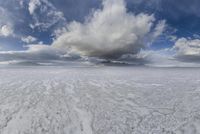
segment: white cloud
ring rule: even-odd
[[[194,34],[193,37],[199,39],[200,39],[200,35],[198,34]]]
[[[178,59],[192,62],[197,62],[195,61],[199,62],[200,60],[200,39],[191,39],[181,38],[176,41],[174,46],[173,49],[176,50],[176,56]]]
[[[61,50],[58,50],[48,45],[41,45],[35,44],[37,45],[30,45],[26,46],[27,48],[27,50],[19,51],[0,51],[0,61],[18,60],[46,60],[59,59],[62,54]]]
[[[61,23],[65,23],[65,21],[64,14],[62,12],[55,8],[55,6],[47,0],[30,0],[28,4],[28,7],[30,15],[32,15],[34,21],[30,24],[28,25],[33,29],[38,28],[43,31],[47,30],[48,29],[54,25]]]
[[[198,39],[191,40],[193,39],[191,39],[181,38],[177,40],[174,47],[177,51],[177,54],[181,56],[182,55],[193,55],[200,56],[200,40]]]
[[[143,13],[136,15],[132,13],[128,13],[126,9],[126,3],[122,0],[103,0],[103,9],[94,11],[92,15],[88,17],[84,23],[80,23],[75,21],[68,24],[67,31],[57,38],[53,43],[53,47],[64,49],[67,51],[71,51],[76,52],[82,55],[91,56],[104,57],[108,57],[112,58],[114,57],[118,57],[124,54],[130,53],[131,54],[137,54],[140,50],[140,49],[145,47],[144,40],[151,32],[154,24],[155,19],[153,15],[148,15]],[[165,22],[163,21],[158,24],[158,26],[152,31],[156,31],[155,36],[158,36],[163,31]]]
[[[61,36],[63,34],[67,32],[67,31],[66,27],[60,27],[62,28],[55,29],[52,35],[53,37],[57,38]]]
[[[187,62],[179,60],[178,61],[176,57],[174,57],[174,50],[172,49],[166,48],[168,49],[164,49],[153,51],[155,50],[149,50],[141,51],[140,55],[144,56],[142,57],[148,62],[145,62],[145,66],[158,67],[200,67],[200,64],[198,63],[191,62]]]
[[[56,38],[51,46],[39,44],[40,45],[29,45],[26,51],[0,51],[0,61],[13,61],[11,60],[20,61],[18,60],[35,61],[61,60],[72,59],[80,59],[78,58],[87,59],[99,59],[96,61],[101,61],[101,59],[106,59],[114,61],[129,61],[141,63],[146,61],[146,56],[144,53],[140,53],[141,49],[146,48],[146,39],[150,37],[149,42],[156,38],[164,32],[165,26],[165,21],[160,21],[157,25],[153,15],[143,14],[145,13],[135,14],[127,12],[126,5],[124,0],[103,0],[103,8],[97,10],[90,14],[83,23],[77,22],[75,21],[70,23],[65,27],[59,30],[55,31]],[[34,29],[36,27],[41,27],[45,29],[53,25],[63,19],[63,14],[56,9],[51,3],[46,0],[30,0],[29,7],[29,11],[33,18],[35,22],[29,25]],[[29,44],[34,43],[37,39],[31,36],[21,38],[21,40]],[[38,16],[37,12],[40,12],[39,16]]]
[[[24,1],[22,0],[20,0],[18,1],[21,8],[25,7],[24,6]]]
[[[155,28],[155,32],[153,33],[153,37],[156,38],[162,34],[165,30],[166,26],[166,21],[164,20],[160,21],[159,22],[156,26]]]
[[[41,4],[40,0],[30,0],[28,10],[29,8],[29,13],[32,15],[35,11],[37,7],[41,5]]]
[[[13,28],[9,25],[4,25],[0,27],[0,36],[4,36],[7,37],[13,35]]]
[[[168,39],[173,42],[175,42],[177,40],[177,36],[173,35],[168,35],[167,38]]]
[[[150,34],[149,33],[147,37],[144,38],[146,38],[146,42],[145,42],[147,46],[151,46],[156,39],[162,35],[167,34],[165,33],[164,33],[167,27],[166,22],[165,20],[160,20],[162,21],[158,21],[158,22],[155,26]]]
[[[0,51],[0,64],[3,63],[7,64],[12,63],[18,63],[26,65],[35,65],[39,63],[43,64],[48,63],[60,63],[64,64],[67,61],[72,61],[82,58],[78,56],[71,54],[67,54],[63,51],[61,49],[57,49],[52,47],[48,45],[40,44],[34,44],[30,45],[24,46],[28,49],[20,51]]]
[[[16,37],[15,30],[15,25],[16,21],[17,21],[15,17],[16,17],[10,10],[5,7],[1,7],[0,5],[0,36],[9,37],[9,36]]]
[[[23,37],[20,39],[24,42],[29,44],[34,42],[37,41],[37,38],[36,38],[32,36],[26,36],[28,37]]]

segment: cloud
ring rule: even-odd
[[[144,55],[145,55],[145,57],[148,62],[149,63],[146,63],[147,66],[162,67],[173,67],[178,66],[180,62],[179,62],[173,57],[173,53],[171,49],[163,49],[159,50],[146,50],[141,53]]]
[[[65,23],[66,19],[65,21],[64,14],[62,12],[57,9],[56,8],[54,5],[47,0],[30,0],[28,4],[28,6],[29,12],[33,19],[33,23],[29,24],[29,26],[33,29],[37,28],[41,30],[41,31],[45,31],[52,27],[53,26],[60,23]]]
[[[200,35],[198,34],[193,34],[193,37],[197,39],[200,39]]]
[[[13,17],[10,12],[6,9],[2,7],[1,6],[0,4],[0,36],[6,37],[14,35],[14,25],[13,27],[14,23],[12,17]]]
[[[48,45],[42,44],[33,44],[31,45],[24,46],[28,48],[27,49],[22,51],[0,51],[0,65],[6,64],[10,64],[27,65],[54,65],[58,64],[57,65],[61,64],[62,65],[67,63],[71,61],[75,61],[79,59],[79,62],[81,59],[82,58],[77,55],[68,53],[68,54],[60,49],[57,49],[52,47]]]
[[[176,42],[177,38],[177,36],[173,35],[168,35],[167,38],[168,39],[172,42]]]
[[[13,28],[9,25],[4,25],[0,27],[0,36],[4,36],[7,37],[13,35]]]
[[[153,39],[155,39],[159,36],[165,31],[166,27],[166,21],[164,20],[160,21],[159,22],[155,28],[155,32],[153,34]]]
[[[28,10],[29,8],[29,13],[32,15],[35,11],[37,7],[41,5],[41,4],[40,0],[30,0]]]
[[[36,38],[32,36],[26,36],[28,37],[23,37],[20,39],[24,42],[29,44],[34,42],[37,41],[37,38]]]
[[[30,45],[26,46],[27,48],[27,50],[21,51],[0,51],[0,60],[9,60],[7,61],[12,60],[54,60],[59,59],[59,57],[62,53],[61,51],[51,47],[52,46],[46,45],[41,45],[35,44],[37,45]]]
[[[12,17],[11,13],[5,8],[0,5],[0,26],[7,24],[11,25],[12,21],[11,17]]]
[[[155,50],[145,50],[140,53],[144,58],[146,62],[144,64],[145,66],[156,67],[168,67],[166,68],[171,67],[200,67],[200,63],[196,62],[186,62],[181,60],[177,60],[177,57],[174,56],[175,53],[173,49],[169,48],[165,49]]]
[[[136,15],[132,13],[128,13],[127,11],[125,2],[122,0],[103,0],[103,8],[95,11],[88,17],[84,23],[76,22],[76,21],[69,23],[67,27],[67,31],[65,32],[54,41],[52,45],[53,47],[58,48],[64,49],[67,51],[78,53],[85,56],[91,56],[103,58],[118,58],[125,54],[137,54],[143,48],[145,48],[144,40],[152,34],[151,32],[154,31],[154,37],[158,36],[163,32],[165,22],[161,21],[156,27],[153,31],[152,28],[155,23],[155,19],[153,15],[150,15],[142,13]]]
[[[174,46],[173,49],[176,50],[176,58],[180,60],[192,62],[200,62],[200,39],[193,39],[181,38],[176,41]]]
[[[127,11],[126,4],[124,0],[103,0],[102,7],[103,8],[99,9],[93,10],[89,16],[87,16],[84,22],[76,22],[78,21],[69,22],[66,27],[64,27],[54,32],[56,36],[52,44],[48,45],[37,44],[35,45],[28,45],[27,50],[21,51],[0,51],[0,62],[6,63],[3,61],[10,61],[7,63],[15,63],[19,61],[25,61],[31,63],[35,63],[54,60],[59,61],[80,60],[78,61],[93,62],[97,63],[101,62],[141,64],[147,63],[147,55],[140,51],[147,47],[149,43],[159,36],[164,32],[166,25],[164,20],[156,21],[154,15],[144,14],[146,13],[135,14]],[[61,18],[62,21],[63,14],[56,9],[49,1],[45,0],[29,0],[28,8],[30,15],[35,19],[31,26],[34,30],[34,28],[39,27],[42,29],[47,29],[56,23],[58,23]],[[34,37],[30,36],[25,36],[19,39],[26,43],[29,44],[35,43],[38,40]],[[26,2],[23,2],[23,6],[25,6]]]

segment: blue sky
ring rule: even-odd
[[[200,24],[200,0],[139,0],[58,0],[0,0],[0,51],[5,54],[6,51],[10,51],[14,52],[21,51],[28,51],[30,45],[40,46],[41,45],[56,46],[56,49],[70,48],[66,53],[68,54],[91,57],[115,59],[125,54],[131,54],[138,58],[138,54],[140,55],[141,51],[151,51],[158,52],[168,49],[167,53],[171,55],[174,59],[183,61],[189,55],[191,62],[196,62],[200,54],[199,48],[200,32],[199,24]],[[94,40],[101,39],[106,39],[101,35],[92,36],[89,34],[91,27],[98,31],[97,24],[101,20],[94,17],[96,13],[98,17],[102,17],[104,13],[113,11],[107,11],[114,6],[121,7],[119,17],[126,17],[127,20],[130,27],[126,27],[123,22],[120,25],[121,20],[117,18],[116,13],[112,13],[113,20],[109,19],[103,18],[104,22],[108,20],[109,23],[105,22],[105,25],[111,23],[117,27],[127,30],[121,35],[120,39],[111,41],[111,44],[107,38],[107,42],[101,42],[95,43]],[[74,36],[73,39],[79,38],[83,36],[80,33],[75,35],[76,28],[80,31],[84,30],[88,36],[78,41],[69,41],[69,37]],[[100,45],[105,44],[110,43],[105,49],[109,50],[107,53],[101,53],[105,50],[97,49]],[[144,26],[149,25],[146,29],[141,29],[141,25],[137,27],[135,22],[144,23]],[[116,43],[118,47],[110,49],[113,42],[121,42],[120,44]],[[122,46],[127,47],[132,46],[126,50],[119,50]],[[115,35],[119,34],[117,30],[110,29],[109,31],[116,32]],[[73,22],[74,22],[81,27],[73,26]],[[144,17],[137,17],[141,14],[144,14]],[[77,45],[77,43],[81,44],[81,41],[85,43],[82,45]],[[143,34],[140,32],[146,30]],[[90,42],[85,40],[89,38]],[[77,53],[74,51],[76,50],[80,51]],[[129,35],[135,34],[134,37]],[[144,18],[146,22],[142,22]],[[134,30],[138,28],[138,32]],[[128,50],[132,48],[132,52]],[[131,18],[136,17],[136,20]],[[94,47],[90,44],[95,44]],[[134,39],[136,35],[137,40]],[[71,31],[70,27],[73,27]],[[132,28],[132,31],[128,30]],[[121,38],[125,36],[127,38]],[[87,45],[83,47],[86,43]],[[172,51],[174,52],[172,56]]]

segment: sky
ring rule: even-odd
[[[121,0],[35,0],[0,0],[0,64],[8,64],[25,63],[41,65],[67,64],[73,61],[84,63],[106,63],[110,62],[115,63],[140,64],[159,66],[199,66],[200,60],[200,1],[198,0]]]

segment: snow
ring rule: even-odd
[[[0,134],[200,134],[200,69],[196,68],[161,68],[139,67],[20,67],[11,67],[7,68],[0,68]]]

